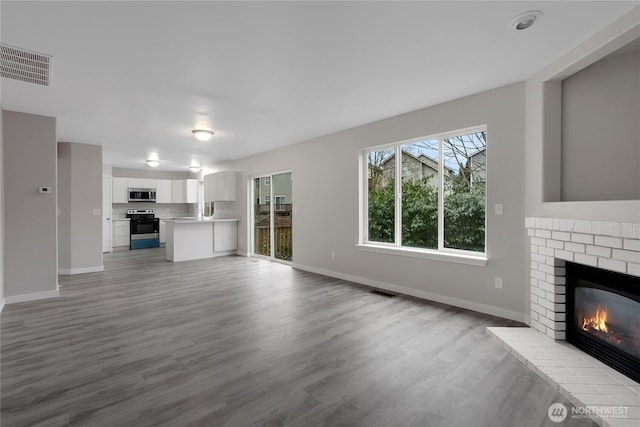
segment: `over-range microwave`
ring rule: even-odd
[[[129,188],[128,191],[129,195],[128,200],[130,202],[156,202],[156,188]]]

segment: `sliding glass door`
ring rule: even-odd
[[[253,199],[253,254],[285,261],[292,261],[293,252],[292,241],[292,218],[293,212],[292,175],[290,171],[284,173],[272,174],[254,178],[252,187]]]

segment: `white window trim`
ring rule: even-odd
[[[372,147],[361,150],[360,155],[360,193],[359,242],[355,245],[359,250],[401,256],[444,261],[470,265],[485,266],[488,259],[487,244],[487,201],[485,192],[485,252],[467,251],[444,247],[444,167],[438,167],[438,249],[414,248],[406,246],[401,246],[401,217],[402,193],[401,189],[402,181],[402,146],[429,139],[438,139],[438,145],[439,157],[442,153],[442,141],[447,138],[472,133],[487,131],[487,125],[481,125],[463,129]],[[384,149],[395,149],[395,192],[396,193],[394,243],[368,241],[368,174],[368,152]],[[439,159],[439,163],[445,163]]]
[[[360,243],[355,246],[360,250],[366,252],[380,253],[397,256],[403,256],[415,258],[435,260],[477,266],[485,266],[488,260],[487,256],[483,254],[476,256],[471,255],[469,250],[463,253],[451,252],[441,252],[436,250],[405,247],[400,247],[388,244]]]

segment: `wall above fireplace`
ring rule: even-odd
[[[563,148],[562,117],[580,115],[581,103],[563,102],[562,91],[563,80],[585,69],[622,48],[640,40],[640,6],[604,28],[526,80],[526,128],[525,211],[529,216],[629,222],[640,222],[640,201],[633,183],[637,183],[638,156],[640,147],[637,137],[620,139],[627,145],[621,149],[616,148],[619,142],[598,138],[586,144],[577,143]],[[589,110],[580,122],[585,121],[599,125],[616,126],[609,120],[612,116],[608,109],[605,113]],[[610,160],[624,152],[626,168],[614,160],[606,166],[603,162],[597,163],[599,150],[604,150]],[[588,78],[592,87],[600,87],[606,83],[601,75]],[[637,122],[625,121],[625,129],[630,129],[631,135],[637,135]],[[603,176],[608,175],[596,184],[605,186],[596,189],[592,179]],[[590,168],[594,161],[598,164],[597,169]],[[566,184],[563,192],[563,178]],[[597,143],[596,149],[590,149]]]

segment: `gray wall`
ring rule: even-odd
[[[525,319],[525,292],[528,282],[525,277],[524,183],[524,84],[515,84],[433,107],[394,117],[224,165],[224,169],[242,171],[243,179],[238,182],[240,196],[234,210],[241,219],[239,226],[239,251],[247,252],[247,183],[252,175],[291,169],[293,173],[294,223],[293,259],[295,265],[332,275],[352,278],[363,283],[375,281],[405,288],[408,292],[483,310],[507,317]],[[359,154],[363,148],[481,125],[488,125],[487,249],[489,260],[485,267],[481,267],[362,251],[357,248],[359,223]],[[494,203],[504,203],[504,216],[494,216]],[[494,285],[495,276],[504,278],[504,288],[498,291]],[[329,256],[333,250],[336,254],[335,261]],[[229,205],[224,216],[231,216]]]
[[[73,274],[102,268],[102,150],[100,146],[84,144],[63,142],[58,144],[58,206],[60,213],[58,220],[59,230],[59,259],[58,264],[61,274]],[[100,213],[94,214],[94,209],[98,209]]]
[[[3,309],[4,305],[4,247],[4,192],[3,157],[3,116],[1,108],[1,88],[0,90],[0,311]]]
[[[71,216],[70,212],[72,203],[71,196],[71,147],[69,143],[58,143],[57,152],[57,179],[58,185],[57,190],[58,212],[58,266],[59,270],[69,270],[71,265]]]
[[[565,218],[589,220],[603,220],[627,222],[640,222],[640,200],[591,201],[561,201],[562,148],[561,143],[561,81],[585,68],[625,45],[640,37],[640,5],[588,39],[529,78],[526,83],[526,127],[525,210],[527,216]],[[611,173],[633,176],[637,171],[615,169]],[[602,121],[602,117],[591,117],[596,122]]]
[[[57,252],[56,187],[56,125],[55,118],[8,111],[3,111],[4,173],[5,190],[5,298],[20,295],[45,292],[53,294],[57,291]],[[52,194],[40,194],[37,189],[42,186],[52,187]]]
[[[640,200],[640,43],[634,42],[633,46],[639,46],[628,53],[608,56],[562,81],[562,200],[568,201],[587,200]]]

